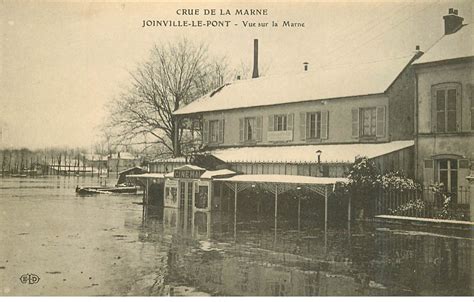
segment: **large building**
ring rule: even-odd
[[[202,143],[213,156],[229,164],[229,168],[245,174],[279,174],[338,177],[343,176],[357,156],[366,156],[374,159],[381,171],[401,170],[409,176],[413,176],[413,137],[415,85],[414,74],[411,64],[422,52],[416,51],[405,57],[376,62],[310,71],[307,64],[300,74],[238,80],[217,89],[175,112],[176,116],[200,121],[202,126]],[[160,161],[151,166],[151,172],[166,172],[166,166],[179,159]]]
[[[474,31],[473,25],[463,24],[463,18],[458,15],[458,11],[450,8],[448,13],[444,18],[445,35],[415,63],[417,95],[415,104],[416,108],[416,178],[425,185],[436,183],[442,183],[445,191],[452,194],[452,198],[460,203],[469,203],[469,184],[467,178],[473,169],[474,153]]]

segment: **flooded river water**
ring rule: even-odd
[[[197,212],[183,213],[175,209],[166,209],[162,212],[149,211],[146,217],[142,217],[141,195],[115,195],[77,196],[74,189],[77,185],[97,185],[97,178],[51,176],[43,178],[0,178],[0,295],[249,295],[253,296],[382,295],[474,295],[474,283],[472,271],[474,241],[470,231],[457,231],[416,229],[399,226],[362,223],[332,225],[326,233],[315,221],[302,221],[300,229],[294,220],[281,219],[276,230],[272,215],[259,217],[240,215],[235,226],[233,214],[224,212]],[[39,282],[32,284],[20,282],[20,276],[31,273],[39,277]]]

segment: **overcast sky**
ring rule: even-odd
[[[77,146],[90,147],[97,136],[97,128],[106,116],[104,105],[112,99],[127,82],[129,70],[146,58],[152,45],[185,37],[198,43],[207,43],[212,54],[227,56],[231,65],[239,65],[241,61],[251,64],[254,37],[260,40],[260,63],[268,68],[268,75],[302,71],[302,62],[309,61],[311,71],[325,66],[356,61],[386,60],[410,54],[418,44],[424,51],[443,35],[443,17],[450,7],[458,8],[466,23],[472,22],[472,1],[446,1],[382,3],[346,3],[256,4],[249,3],[238,5],[220,3],[206,4],[120,3],[72,3],[66,4],[40,3],[16,4],[12,2],[0,4],[0,31],[2,40],[0,46],[0,123],[8,126],[8,144],[15,147]],[[231,20],[230,28],[178,28],[142,27],[144,19],[163,20]],[[202,16],[203,8],[229,9],[233,12],[237,8],[267,8],[268,16]],[[244,28],[241,21],[272,22],[279,21],[281,27]],[[200,8],[200,16],[181,17],[176,14],[178,8]],[[304,22],[304,28],[282,28],[281,21]]]

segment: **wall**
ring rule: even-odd
[[[232,162],[230,168],[235,171],[245,174],[269,174],[292,175],[314,176],[321,177],[345,177],[352,163],[324,163],[320,165],[316,164],[303,163],[299,164],[287,163],[258,163],[236,162]]]
[[[417,178],[421,183],[428,185],[434,181],[434,172],[424,170],[424,160],[433,158],[431,156],[446,154],[459,156],[470,161],[470,167],[473,168],[474,158],[474,134],[470,135],[430,136],[419,136],[417,140],[418,151],[417,162],[418,171]],[[465,169],[458,169],[458,185],[461,187],[467,187],[469,182],[464,178],[470,174],[469,166]]]
[[[411,147],[390,153],[374,158],[372,159],[381,173],[385,173],[397,171],[410,178],[414,178],[414,147]]]
[[[418,76],[418,133],[422,134],[431,133],[431,87],[437,84],[455,82],[460,83],[462,87],[461,90],[462,95],[461,99],[463,111],[462,109],[461,126],[462,132],[473,132],[470,128],[471,117],[470,116],[470,99],[468,93],[467,84],[474,84],[474,62],[462,62],[464,63],[449,64],[445,64],[427,67],[420,66],[415,69]]]
[[[414,68],[410,66],[404,71],[388,90],[390,113],[388,117],[390,140],[401,140],[412,139],[414,135],[414,111],[415,89],[415,73]]]
[[[427,185],[436,181],[435,177],[436,167],[430,168],[425,168],[425,160],[432,160],[433,156],[442,155],[457,157],[467,163],[464,168],[458,168],[458,188],[468,188],[468,183],[466,178],[471,172],[473,168],[474,158],[474,132],[471,128],[471,106],[471,100],[468,93],[467,84],[474,84],[474,78],[473,74],[474,66],[474,62],[465,62],[455,63],[445,63],[441,65],[419,66],[416,69],[418,77],[418,122],[418,133],[416,141],[416,157],[417,171],[416,176],[417,180]],[[444,83],[454,83],[461,83],[461,107],[459,129],[456,133],[432,133],[432,127],[431,109],[432,103],[431,89],[433,85]]]
[[[352,137],[352,108],[359,107],[365,107],[386,106],[386,118],[390,111],[388,104],[388,97],[384,95],[356,97],[323,101],[313,101],[252,108],[206,113],[203,116],[204,120],[225,119],[224,134],[224,140],[220,147],[239,146],[244,145],[239,140],[239,119],[244,117],[263,116],[262,135],[262,141],[257,143],[259,145],[270,145],[320,143],[328,144],[335,143],[359,142],[361,139]],[[328,139],[307,141],[301,139],[300,126],[300,112],[305,112],[320,111],[325,110],[329,111],[328,122]],[[268,126],[268,115],[295,113],[294,114],[293,141],[288,142],[269,142],[267,138]],[[385,136],[370,141],[384,142],[388,141],[387,131],[385,131]],[[384,129],[388,129],[388,119],[385,118],[386,125]]]

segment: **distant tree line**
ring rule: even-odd
[[[86,150],[83,148],[47,148],[32,150],[25,148],[7,148],[3,149],[0,149],[0,166],[2,175],[7,174],[20,173],[31,170],[35,170],[41,167],[45,168],[52,165],[61,166],[69,166],[76,167],[85,163]]]

